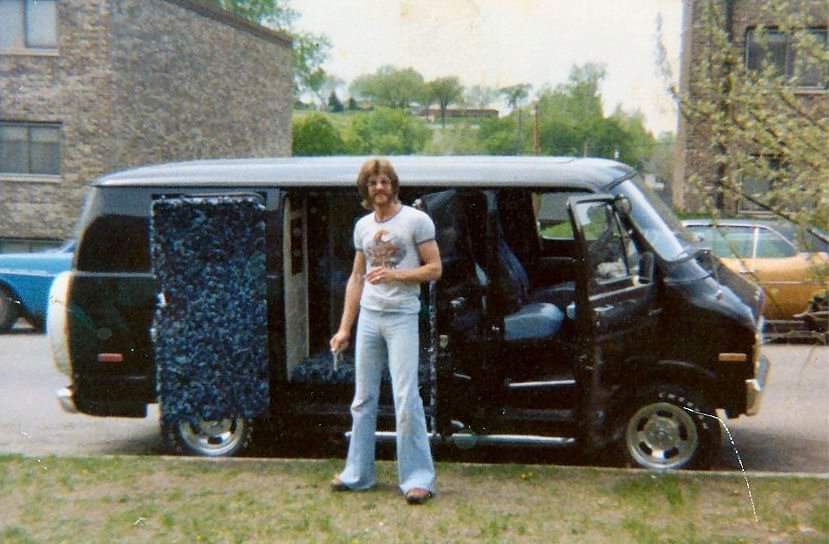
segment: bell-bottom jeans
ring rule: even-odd
[[[388,364],[391,377],[396,419],[396,440],[399,486],[404,494],[413,488],[421,488],[434,491],[435,473],[426,426],[423,405],[418,390],[419,338],[417,314],[376,311],[361,308],[358,320],[355,351],[355,394],[351,409],[353,424],[345,469],[338,477],[349,489],[360,490],[372,487],[375,483],[375,435],[381,378],[384,365]]]

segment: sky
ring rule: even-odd
[[[666,90],[666,83],[657,70],[657,18],[662,17],[663,40],[674,74],[677,78],[682,10],[682,0],[291,0],[290,5],[302,15],[295,25],[298,29],[327,35],[333,44],[329,61],[324,66],[328,72],[348,82],[360,75],[375,72],[378,67],[388,64],[401,68],[412,67],[428,80],[456,74],[464,86],[485,85],[496,88],[522,83],[533,84],[533,93],[546,84],[553,86],[565,82],[573,65],[591,62],[606,64],[607,76],[601,88],[606,114],[610,114],[619,103],[628,112],[639,110],[645,115],[647,127],[655,134],[676,131],[676,110]]]

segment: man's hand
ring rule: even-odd
[[[342,352],[346,350],[350,342],[351,336],[349,332],[338,331],[330,340],[330,347],[332,351],[338,352]]]
[[[373,284],[388,283],[397,280],[396,271],[393,269],[382,267],[372,268],[366,275],[366,279],[369,283]]]

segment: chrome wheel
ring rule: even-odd
[[[667,402],[658,402],[642,406],[628,421],[625,434],[626,447],[631,458],[642,467],[658,469],[680,468],[689,464],[699,449],[700,441],[695,420],[683,407]]]
[[[211,421],[198,420],[194,422],[186,421],[179,422],[176,427],[177,433],[181,441],[182,446],[192,454],[215,457],[232,455],[246,445],[250,433],[248,420],[240,417]]]

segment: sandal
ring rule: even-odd
[[[413,505],[421,505],[425,503],[434,496],[433,495],[432,492],[426,489],[422,488],[411,488],[405,495],[406,500],[408,504]]]
[[[351,491],[351,489],[336,476],[330,481],[329,485],[332,492],[340,492]]]

